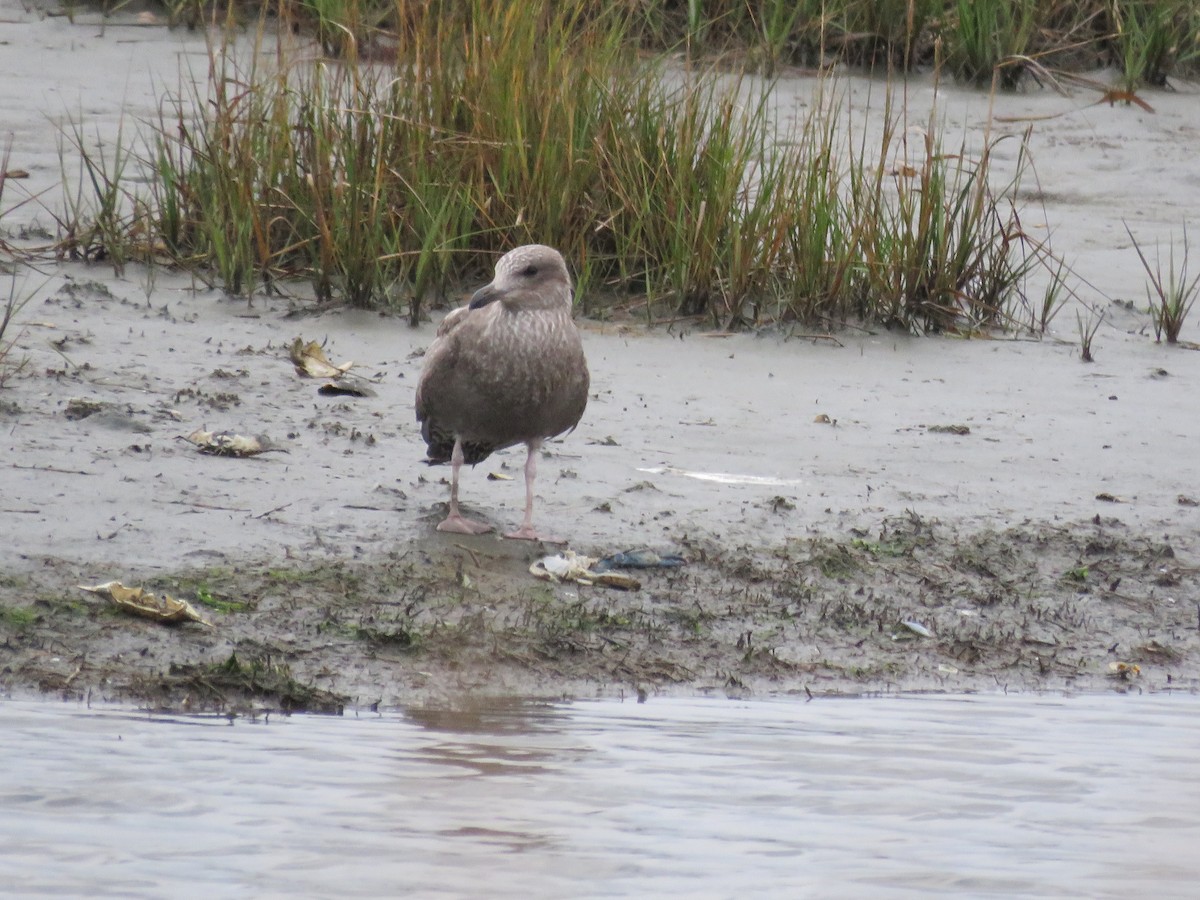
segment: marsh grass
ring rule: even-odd
[[[956,77],[983,84],[998,70],[1001,87],[1015,87],[1031,59],[1039,65],[1077,70],[1115,64],[1121,71],[1126,90],[1145,84],[1159,87],[1171,74],[1195,74],[1200,62],[1200,12],[1193,0],[567,0],[588,20],[616,13],[629,21],[628,40],[653,52],[683,53],[690,61],[718,59],[770,75],[789,65],[817,67],[841,63],[892,71],[948,65]],[[476,12],[476,0],[445,0],[420,4],[397,0],[280,0],[270,4],[246,0],[158,0],[165,19],[173,25],[240,24],[264,14],[274,17],[286,28],[312,35],[328,55],[351,61],[389,55],[394,44],[432,14],[447,22],[471,20]],[[86,4],[107,14],[126,10],[128,0],[99,0]],[[68,0],[62,5],[69,16],[84,4],[83,0]]]
[[[955,77],[982,85],[995,75],[1001,88],[1015,89],[1029,61],[1076,70],[1116,64],[1128,91],[1143,85],[1162,86],[1171,74],[1195,73],[1200,59],[1200,12],[1192,0],[795,0],[711,0],[707,3],[643,0],[634,4],[641,16],[643,41],[658,49],[684,46],[693,59],[706,54],[742,54],[747,62],[769,73],[789,64],[814,66],[840,62],[869,68],[908,69],[946,64]]]
[[[59,146],[59,159],[62,172],[63,202],[62,212],[50,210],[58,229],[56,248],[60,257],[91,262],[107,262],[120,277],[129,258],[142,255],[148,227],[144,219],[144,205],[137,195],[134,174],[131,170],[133,148],[126,138],[125,123],[121,123],[116,140],[110,145],[88,137],[83,124],[75,121],[64,127]]]
[[[952,330],[965,331],[1014,326],[1030,304],[1024,287],[1033,269],[1054,262],[1047,247],[1026,235],[1013,201],[1026,167],[1025,155],[1029,132],[1020,137],[987,138],[976,156],[964,145],[949,153],[941,144],[936,121],[924,127],[904,127],[902,115],[893,111],[890,97],[876,167],[853,167],[850,172],[851,221],[855,224],[854,256],[862,260],[861,286],[850,294],[864,298],[857,315],[919,332]],[[1013,179],[997,191],[990,184],[992,154],[1001,140],[1019,140],[1020,149]]]
[[[921,60],[921,44],[929,38],[926,28],[931,19],[944,12],[945,3],[941,0],[847,0],[833,4],[832,22],[841,32],[840,44],[847,61],[872,68],[877,67],[911,69]]]
[[[794,0],[762,0],[758,4],[746,6],[754,28],[753,46],[757,48],[759,60],[764,74],[772,75],[788,61],[791,48],[796,43],[795,36],[798,24],[821,23],[820,5],[813,2],[798,2]],[[819,38],[824,39],[824,28],[820,27],[814,30]]]
[[[16,317],[34,293],[18,287],[18,259],[20,255],[16,247],[8,243],[5,231],[0,227],[0,252],[9,259],[7,264],[0,264],[0,274],[7,274],[10,280],[7,294],[0,302],[0,388],[4,387],[9,379],[23,370],[28,364],[28,357],[16,358],[13,353],[18,337],[12,333]],[[5,190],[8,179],[11,144],[11,138],[0,155],[0,224],[6,216],[32,199],[27,196],[10,206],[5,204]]]
[[[283,17],[309,26],[327,54],[342,57],[357,58],[360,47],[365,46],[374,35],[387,31],[399,4],[389,0],[355,0],[351,3],[344,0],[294,0],[296,2],[280,4],[280,12]]]
[[[604,187],[602,237],[610,240],[619,282],[645,293],[651,301],[665,299],[682,315],[710,315],[715,320],[741,319],[743,302],[763,297],[770,274],[781,261],[782,241],[799,208],[789,211],[783,204],[796,197],[795,156],[762,154],[770,139],[764,91],[745,93],[742,84],[686,75],[678,88],[665,90],[658,78],[644,78],[625,101],[615,91],[597,145],[597,184]]]
[[[20,179],[25,173],[15,175],[10,168],[12,137],[10,136],[4,145],[4,149],[0,153],[0,273],[8,271],[2,260],[6,257],[10,262],[22,255],[22,251],[10,241],[12,234],[4,226],[5,219],[26,205],[39,202],[40,197],[23,191],[23,196],[13,199],[9,182],[13,182],[13,188],[20,183]]]
[[[1076,319],[1078,332],[1080,340],[1080,355],[1083,362],[1090,363],[1094,361],[1094,356],[1092,350],[1093,341],[1105,317],[1105,311],[1097,312],[1093,306],[1085,306],[1086,314],[1076,310]]]
[[[273,64],[261,38],[243,67],[230,44],[212,47],[210,82],[175,100],[161,117],[156,141],[154,201],[167,245],[180,258],[209,261],[227,289],[239,293],[289,277],[307,277],[320,300],[341,299],[357,305],[407,304],[415,321],[424,297],[441,293],[468,274],[477,278],[488,266],[471,255],[529,242],[537,234],[560,235],[560,247],[578,258],[594,215],[588,204],[588,177],[594,173],[580,157],[593,144],[597,113],[610,96],[589,68],[614,71],[612,36],[620,32],[544,3],[534,23],[505,4],[474,3],[469,24],[418,11],[398,49],[398,71],[381,66],[307,62],[282,45]]]
[[[1157,246],[1153,265],[1126,223],[1125,227],[1141,263],[1148,276],[1147,297],[1156,339],[1171,344],[1177,343],[1184,322],[1200,294],[1200,272],[1193,276],[1189,274],[1189,262],[1190,248],[1186,224],[1183,228],[1183,248],[1181,260],[1177,263],[1173,244],[1170,250],[1165,271]]]
[[[1048,254],[1043,259],[1048,280],[1042,295],[1040,304],[1030,306],[1030,321],[1028,330],[1032,333],[1045,333],[1053,320],[1064,305],[1068,297],[1080,299],[1075,287],[1078,283],[1073,270],[1065,260],[1052,254]]]
[[[1115,46],[1114,52],[1124,88],[1132,92],[1143,85],[1165,86],[1169,75],[1176,71],[1190,69],[1200,56],[1200,11],[1193,0],[1114,0],[1111,7],[1112,40]]]
[[[890,90],[882,135],[854,140],[844,123],[860,117],[828,82],[806,118],[782,129],[771,110],[771,81],[630,54],[633,18],[616,5],[598,14],[588,2],[537,1],[521,6],[471,0],[449,15],[434,4],[406,9],[389,65],[311,58],[284,33],[261,27],[254,38],[214,38],[207,75],[165,100],[150,136],[98,151],[86,145],[81,127],[66,132],[81,167],[60,225],[64,254],[121,266],[130,258],[167,258],[196,269],[233,294],[305,280],[319,301],[402,310],[416,323],[427,305],[486,276],[495,255],[520,243],[552,242],[569,258],[588,306],[642,297],[649,318],[664,309],[727,327],[767,320],[882,322],[918,332],[1003,327],[1034,320],[1023,287],[1031,269],[1052,259],[1047,248],[1026,236],[1013,200],[1026,162],[1023,148],[1011,184],[991,187],[993,138],[981,149],[943,148],[937,120],[914,132]]]
[[[1021,73],[1021,67],[1013,63],[1029,53],[1037,27],[1038,0],[956,0],[953,12],[947,61],[952,73],[962,80],[984,85],[995,76],[1005,89],[1015,88]]]
[[[0,302],[0,388],[3,388],[9,379],[23,370],[28,364],[28,359],[23,357],[19,359],[14,356],[13,351],[16,345],[17,336],[9,333],[16,316],[29,300],[30,294],[19,292],[17,284],[17,274],[10,275],[10,284],[8,293]]]

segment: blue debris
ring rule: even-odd
[[[639,549],[616,553],[600,560],[591,568],[595,572],[603,572],[613,569],[630,568],[637,569],[678,567],[686,564],[686,560],[681,555],[675,554],[661,554],[649,549]]]

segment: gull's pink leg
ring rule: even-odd
[[[458,495],[459,473],[464,460],[460,438],[456,438],[451,460],[452,470],[451,495],[449,504],[448,517],[437,526],[437,531],[474,535],[481,534],[491,531],[492,527],[484,523],[468,519],[461,515],[458,506]]]
[[[559,539],[538,534],[533,528],[532,517],[534,498],[534,484],[536,476],[536,455],[542,444],[541,439],[527,442],[527,459],[525,467],[526,501],[524,517],[522,526],[515,531],[505,534],[505,538],[527,540],[537,540],[550,543],[566,543]]]

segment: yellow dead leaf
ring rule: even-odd
[[[1109,677],[1125,680],[1131,680],[1140,676],[1141,672],[1140,667],[1136,664],[1124,662],[1110,662],[1108,666]]]
[[[317,378],[337,378],[347,372],[355,363],[349,362],[337,365],[332,364],[326,357],[320,345],[315,341],[304,342],[303,338],[297,337],[293,342],[289,351],[289,355],[299,375]]]
[[[127,588],[120,581],[113,581],[93,586],[78,586],[81,590],[107,597],[118,607],[138,615],[166,623],[177,623],[187,621],[194,621],[209,627],[213,624],[204,619],[189,602],[173,598],[165,594],[160,598],[141,588]]]

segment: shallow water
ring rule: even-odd
[[[54,703],[0,702],[0,893],[141,897],[308,896],[687,897],[1194,896],[1200,861],[1200,697],[1111,695],[1066,698],[985,696],[762,702],[680,700],[496,706],[478,711],[236,720],[159,715]]]

